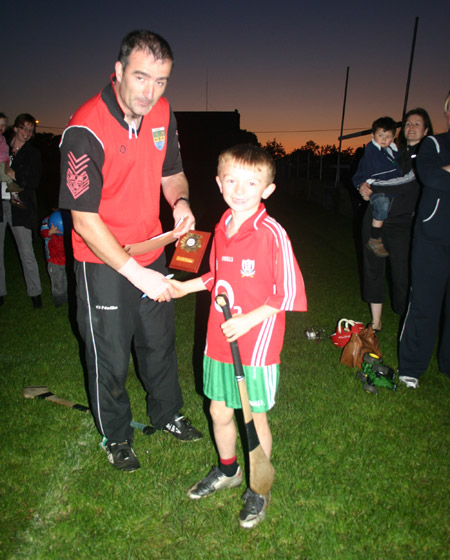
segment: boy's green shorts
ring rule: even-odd
[[[235,409],[241,409],[241,404],[237,381],[235,375],[233,364],[229,364],[216,361],[204,355],[203,372],[204,392],[206,396],[212,400],[219,401],[224,401],[227,407]],[[275,395],[278,387],[279,379],[279,364],[258,367],[248,366],[243,366],[246,384],[247,386],[251,408],[253,412],[265,412],[271,409],[275,403]]]

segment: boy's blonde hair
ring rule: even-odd
[[[260,147],[252,145],[242,144],[231,147],[225,150],[219,155],[218,164],[218,174],[219,176],[224,165],[230,161],[239,164],[255,168],[259,171],[266,169],[268,177],[268,184],[272,183],[275,177],[276,171],[276,166],[272,157],[267,151]]]

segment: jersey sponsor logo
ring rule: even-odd
[[[165,143],[165,129],[164,127],[161,127],[157,128],[153,128],[152,131],[153,140],[156,148],[161,151],[164,147]]]
[[[227,262],[233,262],[233,257],[231,256],[222,256],[221,259],[222,261]]]
[[[96,309],[98,310],[113,311],[118,309],[118,306],[112,306],[96,305]]]
[[[247,259],[243,259],[241,263],[241,273],[242,277],[249,277],[253,278],[255,274],[255,260]]]
[[[89,189],[89,178],[86,169],[90,160],[90,158],[85,154],[77,158],[74,156],[73,152],[69,152],[68,157],[68,166],[66,180],[67,178],[67,186],[75,200],[76,199]]]

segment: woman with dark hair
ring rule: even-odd
[[[0,210],[0,306],[4,301],[4,297],[7,293],[4,262],[4,242],[6,227],[9,225],[16,242],[22,264],[27,289],[27,293],[31,298],[34,308],[42,308],[41,295],[42,291],[38,267],[33,247],[32,231],[37,225],[37,208],[35,191],[39,185],[41,174],[41,157],[39,151],[29,141],[35,133],[36,121],[33,116],[25,113],[19,115],[16,119],[13,126],[14,134],[9,142],[10,160],[10,167],[7,173],[15,183],[19,185],[22,190],[18,194],[24,206],[11,205],[11,196],[2,187],[2,204]]]
[[[379,258],[366,248],[366,244],[371,235],[372,209],[370,205],[366,209],[362,226],[363,254],[363,298],[370,306],[372,327],[377,331],[382,330],[382,310],[385,299],[386,263],[389,262],[391,285],[391,305],[394,312],[402,316],[406,312],[409,284],[409,261],[411,234],[414,215],[420,191],[420,186],[414,174],[414,162],[422,140],[429,134],[433,133],[431,122],[427,112],[422,107],[408,111],[405,116],[400,135],[400,145],[403,144],[399,161],[403,177],[390,181],[378,181],[374,184],[383,187],[383,192],[394,195],[388,217],[384,222],[383,229],[384,243],[389,255],[386,259]],[[373,191],[370,185],[365,182],[358,186],[360,194],[364,200],[368,200]]]

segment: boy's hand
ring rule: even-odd
[[[362,197],[365,201],[368,201],[370,196],[373,194],[373,190],[371,189],[369,184],[366,181],[359,186],[359,192]]]
[[[174,299],[183,297],[189,293],[185,288],[185,282],[181,282],[176,280],[170,279],[165,278],[164,281],[168,284],[168,288],[169,292]]]
[[[249,332],[252,327],[256,325],[248,314],[237,314],[230,319],[222,323],[221,327],[224,334],[226,338],[227,342],[234,342],[240,337]]]
[[[233,342],[251,330],[252,328],[261,323],[268,318],[281,312],[281,310],[267,305],[262,306],[244,314],[237,314],[232,316],[232,318],[224,322],[221,326],[223,333],[226,338],[227,342]]]
[[[62,233],[58,230],[57,226],[53,225],[49,228],[48,233],[49,234],[47,235],[52,236],[59,233],[59,234]]]

